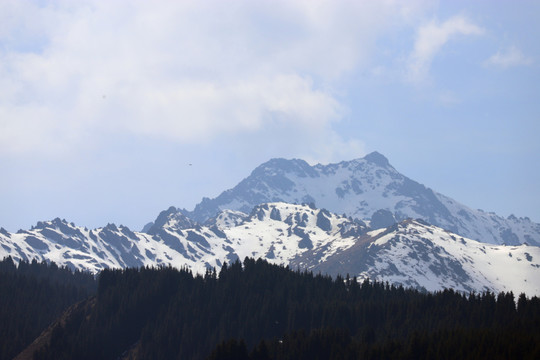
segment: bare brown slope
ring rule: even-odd
[[[68,319],[78,312],[89,312],[90,309],[94,307],[96,300],[95,296],[91,298],[77,303],[71,306],[55,321],[36,338],[30,345],[14,358],[14,360],[32,360],[35,353],[48,345],[55,328],[59,326],[65,326]]]

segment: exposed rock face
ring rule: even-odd
[[[382,209],[377,211],[372,215],[370,223],[370,227],[374,230],[382,228],[386,228],[396,223],[397,221],[391,211],[386,210]]]

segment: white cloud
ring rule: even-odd
[[[110,2],[89,0],[74,3],[61,1],[40,5],[25,1],[5,1],[0,6],[0,40],[4,45],[0,50],[0,153],[33,152],[61,152],[97,142],[95,135],[105,132],[119,132],[146,135],[187,143],[208,141],[224,133],[252,132],[261,131],[271,122],[279,121],[321,132],[332,131],[329,124],[340,119],[344,109],[331,89],[333,84],[348,73],[368,64],[378,37],[401,22],[407,22],[424,7],[424,1],[409,2],[405,5],[395,1],[366,2],[306,1],[239,1],[235,2],[209,1]]]
[[[485,30],[462,16],[457,15],[440,24],[434,20],[418,28],[413,51],[408,58],[406,78],[412,82],[423,82],[428,76],[432,61],[446,43],[458,36],[463,35],[482,35]]]
[[[517,66],[530,65],[533,63],[533,59],[523,54],[524,53],[515,46],[511,46],[503,51],[499,51],[484,62],[485,65],[491,65],[503,68],[505,68]]]
[[[288,75],[277,74],[272,76],[257,76],[224,83],[215,83],[211,81],[186,81],[176,84],[153,84],[151,89],[130,90],[120,94],[119,105],[112,108],[116,111],[124,104],[136,103],[137,107],[133,109],[122,108],[126,115],[114,125],[142,134],[165,137],[183,142],[188,142],[205,140],[209,133],[218,134],[236,133],[240,128],[244,131],[257,131],[271,118],[275,121],[292,122],[308,127],[319,129],[329,122],[338,119],[340,115],[340,105],[331,95],[315,89],[309,80],[294,74]]]

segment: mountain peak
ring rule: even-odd
[[[258,176],[267,175],[274,175],[285,172],[297,174],[297,175],[302,177],[309,176],[314,176],[315,173],[310,165],[306,161],[299,159],[272,158],[268,161],[257,167],[251,174]]]
[[[386,226],[391,223],[408,218],[423,219],[432,224],[469,238],[497,244],[514,244],[526,242],[535,245],[540,245],[540,224],[512,217],[505,219],[492,214],[475,211],[399,173],[381,153],[375,151],[362,158],[325,165],[319,164],[312,166],[302,160],[271,159],[258,167],[246,178],[233,188],[225,191],[214,199],[203,199],[192,212],[184,211],[185,215],[198,222],[203,223],[226,209],[235,210],[249,214],[255,206],[264,203],[283,202],[297,204],[312,203],[319,208],[325,208],[333,212],[365,220],[372,218],[375,212],[374,226]],[[389,212],[376,212],[381,209]]]
[[[2,227],[0,227],[0,234],[2,234],[8,237],[10,237],[11,236],[9,232],[5,229]]]
[[[364,159],[369,162],[376,164],[382,167],[385,167],[390,166],[388,159],[385,156],[380,153],[376,151],[373,152],[365,156]]]
[[[197,226],[191,219],[190,219],[180,210],[173,206],[170,206],[168,209],[161,212],[160,213],[154,222],[146,225],[146,233],[154,235],[165,227],[173,227],[176,229],[185,229]]]

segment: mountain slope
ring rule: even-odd
[[[346,272],[361,278],[368,278],[387,281],[408,287],[421,288],[431,291],[447,288],[468,292],[473,291],[513,291],[517,293],[540,294],[540,248],[535,246],[506,246],[487,244],[464,238],[419,220],[405,220],[391,227],[370,232],[365,235],[352,247],[330,257],[323,263],[314,266],[313,270],[333,274]]]
[[[375,212],[381,209],[388,210],[399,220],[410,218],[420,218],[430,223],[466,237],[487,243],[515,245],[522,243],[540,246],[540,224],[533,223],[527,218],[518,218],[511,216],[506,219],[491,213],[471,209],[408,178],[394,169],[383,155],[374,152],[361,159],[346,161],[335,164],[311,166],[303,160],[273,159],[261,165],[235,187],[224,192],[214,199],[205,198],[191,211],[183,210],[185,214],[199,222],[203,222],[225,209],[249,212],[256,205],[269,202],[310,203],[333,212],[361,219],[370,219]]]
[[[271,263],[289,265],[293,268],[333,274],[348,274],[380,279],[405,285],[433,290],[449,287],[465,291],[523,291],[530,295],[540,294],[540,246],[494,246],[467,239],[419,221],[406,220],[392,226],[373,231],[363,222],[304,205],[281,203],[257,205],[249,215],[241,212],[228,210],[209,220],[203,225],[195,224],[175,208],[170,208],[159,215],[148,233],[132,232],[127,227],[111,225],[93,230],[84,229],[59,219],[40,223],[30,230],[11,234],[5,231],[0,233],[0,257],[11,255],[15,260],[24,259],[52,260],[59,264],[95,272],[105,268],[136,267],[150,265],[186,266],[196,272],[203,273],[209,268],[219,268],[224,263],[247,257],[267,259]]]

